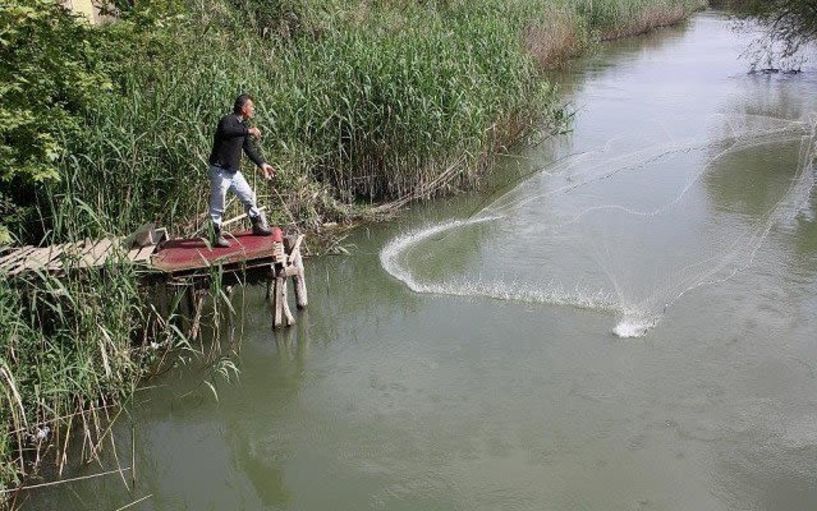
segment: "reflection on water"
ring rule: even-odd
[[[751,76],[736,58],[746,40],[716,13],[703,13],[688,25],[613,44],[557,77],[579,111],[572,134],[508,156],[494,175],[494,192],[415,206],[395,223],[361,229],[354,237],[355,255],[309,260],[310,309],[293,329],[272,334],[262,289],[249,289],[241,313],[245,315],[238,384],[219,384],[216,402],[196,371],[175,371],[144,392],[118,429],[119,462],[131,465],[131,422],[135,431],[136,484],[129,493],[117,475],[39,491],[28,500],[30,509],[116,509],[150,494],[129,510],[496,509],[691,510],[800,510],[817,508],[817,342],[817,234],[811,156],[817,75]],[[621,335],[647,335],[626,342],[609,333],[618,324]],[[507,175],[526,178],[518,187],[502,184]],[[76,475],[98,472],[100,467],[84,467]]]

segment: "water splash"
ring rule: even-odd
[[[632,317],[625,317],[619,321],[611,332],[618,337],[623,338],[634,338],[643,337],[649,330],[655,326],[657,319],[653,319],[643,318],[636,315]]]

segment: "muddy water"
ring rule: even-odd
[[[801,510],[817,508],[817,230],[811,164],[817,75],[747,75],[747,64],[737,59],[750,36],[732,32],[727,19],[707,11],[684,26],[608,46],[557,78],[578,113],[571,133],[503,158],[486,192],[415,207],[393,224],[361,229],[345,242],[353,255],[309,260],[310,309],[290,331],[272,335],[261,289],[248,289],[242,311],[245,317],[238,384],[219,384],[217,403],[196,374],[180,370],[139,395],[130,418],[119,422],[121,464],[131,464],[131,423],[135,432],[136,484],[131,494],[117,475],[38,492],[28,501],[32,509],[114,509],[149,495],[130,510],[523,509],[664,510]],[[73,475],[101,471],[92,466]]]

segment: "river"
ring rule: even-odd
[[[728,18],[708,10],[681,26],[610,44],[554,77],[576,113],[571,132],[501,157],[484,191],[414,206],[392,223],[360,228],[344,241],[351,256],[315,258],[307,262],[310,307],[292,330],[272,334],[261,288],[247,289],[240,311],[245,316],[238,382],[218,384],[218,402],[201,382],[201,373],[180,369],[158,380],[155,387],[139,392],[128,417],[118,421],[120,462],[131,464],[131,424],[135,433],[136,485],[131,494],[116,475],[45,489],[29,496],[28,509],[115,509],[149,495],[128,509],[151,510],[696,510],[817,510],[817,228],[813,158],[817,74],[748,74],[748,62],[738,59],[752,35],[734,31]],[[70,475],[76,476],[104,470],[92,465]]]

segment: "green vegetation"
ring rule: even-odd
[[[283,197],[294,220],[277,207],[278,220],[313,226],[325,220],[340,220],[359,213],[361,203],[393,199],[413,192],[459,161],[454,186],[471,184],[490,154],[541,123],[559,122],[555,93],[539,75],[541,67],[551,65],[599,40],[645,30],[680,18],[701,3],[695,0],[617,0],[568,2],[553,0],[382,2],[232,0],[184,4],[172,0],[118,5],[121,21],[92,30],[45,0],[15,0],[3,8],[0,33],[3,55],[2,116],[19,120],[3,123],[3,152],[14,157],[0,178],[11,192],[2,198],[2,222],[17,241],[39,242],[46,233],[54,239],[98,235],[100,231],[128,232],[149,219],[178,232],[189,232],[205,208],[207,188],[203,173],[215,120],[229,109],[233,96],[245,90],[255,95],[261,111],[256,123],[265,130],[264,148],[270,160],[282,170],[274,192],[261,188],[262,201],[274,206]],[[17,51],[32,40],[54,52]],[[66,210],[70,225],[56,225],[55,210]],[[64,53],[69,60],[71,75],[59,63]],[[87,220],[90,212],[103,219],[102,226]]]
[[[753,67],[772,68],[779,66],[796,70],[806,57],[800,51],[817,40],[817,8],[812,0],[723,0],[720,4],[731,9],[743,19],[760,25],[764,32],[764,36],[757,40],[752,51]]]
[[[444,192],[474,184],[494,153],[535,130],[559,127],[563,121],[556,91],[542,77],[542,72],[606,39],[639,33],[680,19],[703,4],[700,0],[425,0],[312,0],[113,1],[117,22],[93,29],[47,0],[11,0],[0,7],[0,153],[5,164],[0,174],[0,236],[21,243],[45,243],[127,233],[152,220],[178,234],[193,232],[203,221],[207,198],[206,163],[215,124],[240,91],[256,96],[265,154],[280,171],[273,190],[256,182],[261,203],[270,207],[271,221],[307,228],[368,214],[369,205]],[[63,454],[66,433],[98,424],[100,410],[127,397],[135,384],[153,368],[151,342],[192,349],[173,322],[150,307],[150,291],[137,287],[137,276],[128,268],[112,267],[101,276],[74,274],[61,282],[42,274],[13,282],[0,278],[0,422],[9,426],[0,435],[0,486],[16,484],[23,474],[32,472],[47,442],[56,441]],[[43,444],[35,438],[47,425],[50,432]]]
[[[83,123],[80,113],[92,104],[97,93],[110,89],[111,85],[98,57],[100,33],[77,21],[54,2],[47,0],[3,3],[0,7],[0,134],[0,160],[3,164],[0,174],[0,244],[10,241],[7,226],[18,230],[33,222],[35,191],[42,186],[55,183],[59,178],[60,159],[67,153],[66,140],[77,136]]]

